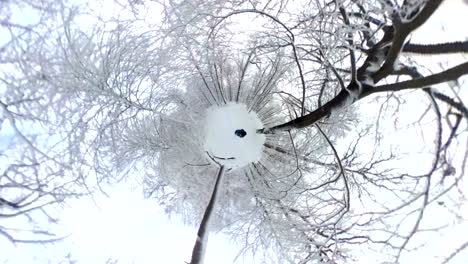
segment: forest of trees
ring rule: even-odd
[[[263,255],[266,263],[358,263],[361,254],[381,254],[382,263],[402,263],[405,253],[423,248],[430,233],[441,234],[455,225],[467,225],[460,208],[466,208],[466,181],[464,177],[468,155],[468,109],[466,105],[468,64],[468,36],[462,29],[458,40],[448,41],[430,35],[431,43],[415,43],[411,37],[442,5],[454,0],[318,0],[311,1],[171,0],[106,1],[113,8],[107,12],[97,12],[102,2],[54,0],[7,0],[0,3],[0,237],[15,243],[52,243],[62,238],[54,234],[54,224],[59,221],[57,212],[66,201],[104,191],[105,187],[137,174],[145,179],[141,191],[168,212],[178,214],[197,227],[201,221],[218,176],[224,174],[211,215],[210,228],[229,234],[243,245],[242,253],[276,252]],[[261,159],[242,168],[222,170],[205,155],[203,122],[206,108],[239,102],[259,116],[264,126],[256,132],[266,136]],[[439,263],[447,263],[468,248],[468,239],[446,251]],[[19,230],[12,227],[19,221],[28,221],[30,229]],[[434,214],[444,220],[430,221]]]

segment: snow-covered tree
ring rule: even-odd
[[[46,36],[57,29],[54,25],[55,17],[60,13],[60,7],[56,1],[43,1],[39,3],[27,1],[3,1],[1,5],[1,16],[0,95],[0,237],[14,243],[38,243],[55,241],[61,238],[60,234],[55,234],[52,228],[59,220],[55,214],[57,205],[69,197],[77,197],[88,192],[77,187],[81,182],[75,161],[80,160],[79,151],[75,151],[75,144],[67,145],[60,136],[72,131],[61,127],[62,118],[61,113],[65,113],[66,106],[56,107],[61,95],[55,96],[55,88],[51,82],[51,78],[55,78],[54,72],[58,66],[55,62],[57,58],[51,56],[50,43]],[[17,16],[20,10],[29,15],[25,17]]]
[[[439,0],[387,1],[336,0],[329,1],[149,1],[116,2],[115,14],[101,14],[96,20],[93,3],[76,5],[55,1],[23,4],[48,15],[32,27],[16,25],[12,19],[1,23],[12,35],[2,48],[1,121],[3,132],[13,130],[10,143],[1,149],[0,222],[4,213],[28,216],[29,208],[42,210],[44,204],[62,202],[65,198],[94,192],[103,181],[111,183],[126,177],[143,177],[145,194],[159,202],[168,212],[180,214],[196,226],[211,213],[209,228],[226,232],[244,243],[243,252],[276,252],[276,256],[264,255],[277,263],[357,263],[363,251],[382,251],[382,261],[399,261],[406,251],[419,247],[427,230],[443,234],[443,225],[464,217],[453,209],[465,207],[463,181],[467,153],[465,92],[463,75],[468,74],[466,35],[453,42],[441,42],[435,38],[430,44],[412,43],[411,34],[428,20],[443,2]],[[443,68],[437,71],[436,62],[424,67],[422,55],[441,56]],[[219,175],[223,176],[217,188],[213,207],[206,209]],[[445,214],[443,224],[426,222],[427,216]],[[41,197],[23,210],[9,204],[23,205],[33,197]],[[13,235],[0,223],[0,232],[11,239]],[[404,133],[413,138],[423,138],[417,142],[404,142]],[[445,255],[450,259],[462,250],[462,246]],[[9,186],[21,187],[21,193],[9,192]],[[459,57],[444,61],[452,52]]]

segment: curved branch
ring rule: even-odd
[[[346,212],[349,210],[350,206],[350,193],[348,181],[346,177],[345,170],[342,164],[341,160],[337,151],[333,144],[326,134],[323,131],[320,127],[320,126],[316,124],[316,127],[320,133],[325,139],[331,148],[337,161],[338,165],[340,169],[340,175],[342,176],[345,187],[345,191],[346,191],[344,195],[345,197],[345,202]]]

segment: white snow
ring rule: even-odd
[[[204,148],[208,155],[218,163],[224,165],[228,168],[237,168],[242,167],[250,163],[260,160],[265,140],[265,135],[256,133],[257,129],[263,128],[263,124],[255,112],[249,112],[246,105],[237,103],[229,103],[222,106],[213,106],[207,109],[205,120],[205,139]],[[234,131],[242,129],[247,133],[244,137],[238,137]]]

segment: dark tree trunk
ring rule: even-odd
[[[197,237],[192,253],[190,264],[199,264],[203,263],[205,245],[208,235],[208,225],[213,211],[221,180],[224,173],[225,167],[221,166],[218,173],[213,190],[211,197],[204,214],[197,233]]]

